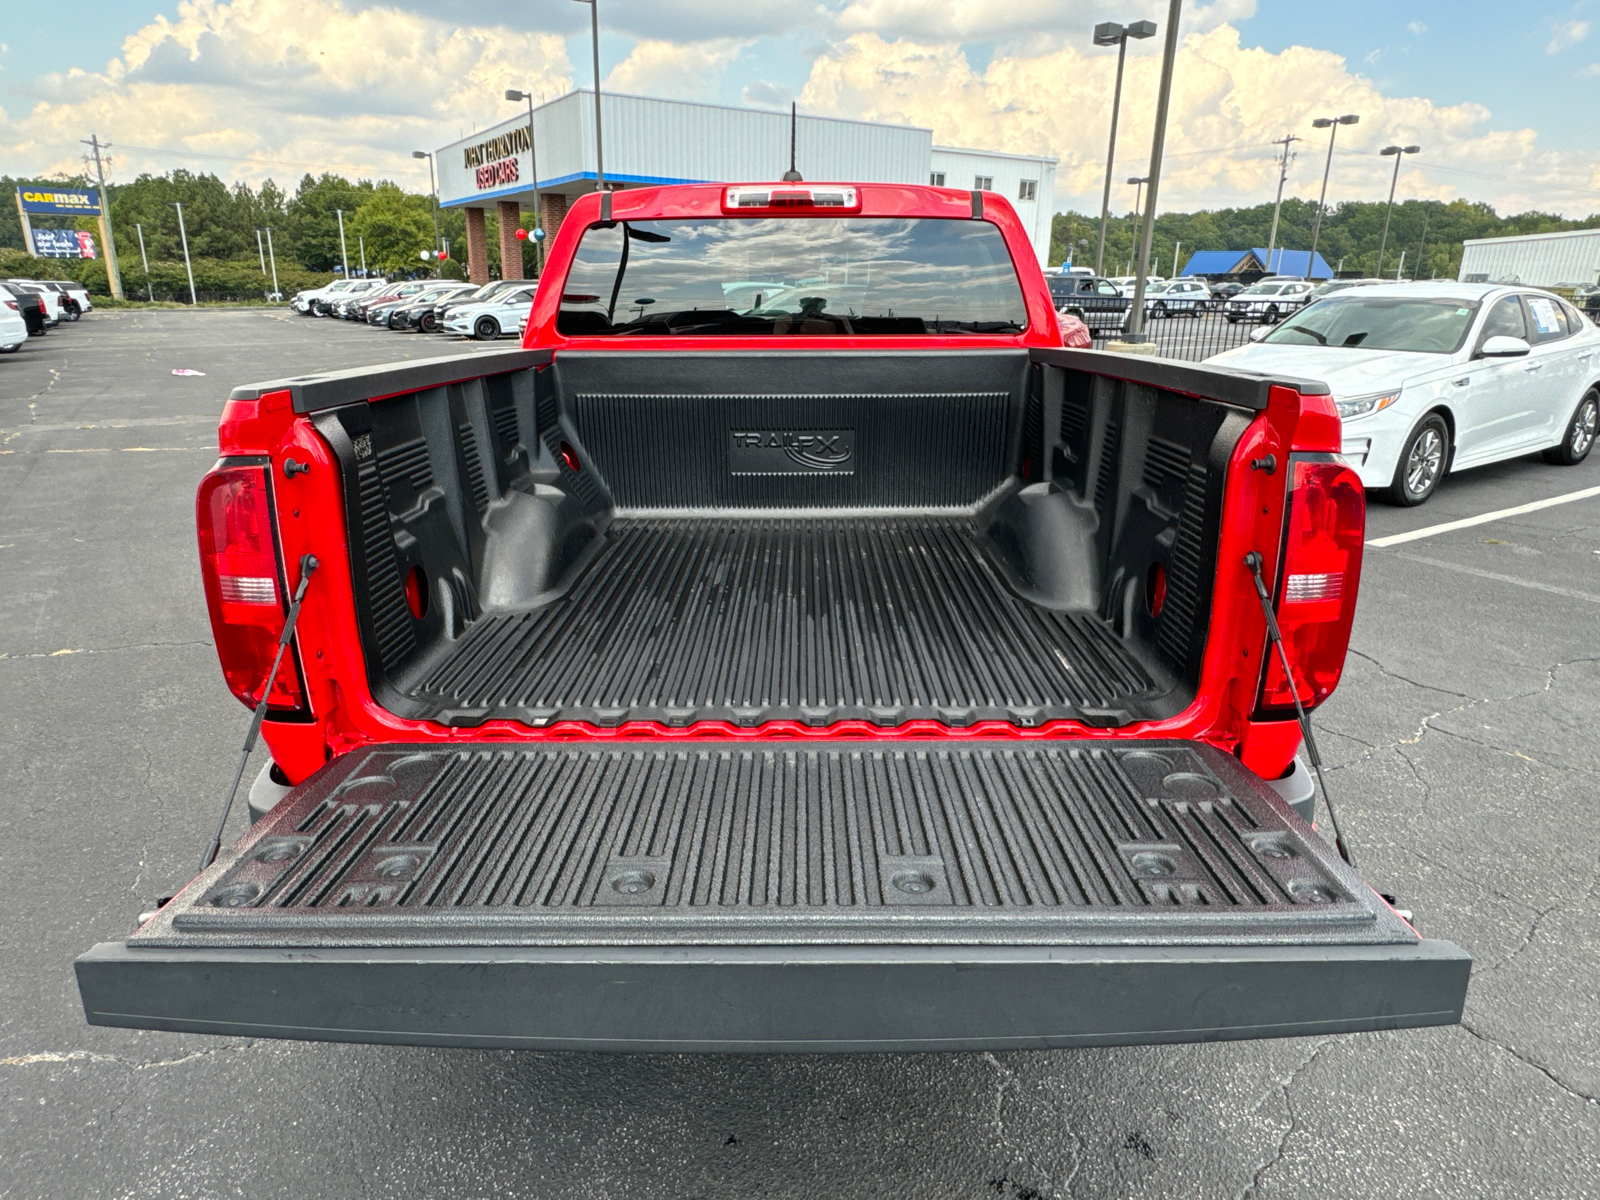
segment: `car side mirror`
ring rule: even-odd
[[[1479,358],[1511,358],[1525,356],[1530,353],[1531,348],[1528,342],[1521,338],[1503,335],[1497,335],[1486,339],[1478,353]]]
[[[1252,342],[1260,342],[1274,330],[1275,326],[1258,326],[1249,333],[1249,340]]]

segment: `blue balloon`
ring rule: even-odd
[[[535,228],[532,232],[531,236],[537,241],[543,241],[546,237],[546,232],[541,228]]]

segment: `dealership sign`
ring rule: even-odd
[[[94,189],[71,189],[49,184],[24,184],[18,187],[18,202],[21,212],[31,215],[66,215],[84,217],[96,217],[102,214],[98,191]]]
[[[97,257],[94,239],[92,233],[70,230],[48,229],[32,229],[32,236],[35,257],[93,259]]]
[[[503,134],[463,148],[463,166],[474,173],[475,186],[479,190],[515,183],[520,180],[520,168],[516,155],[531,149],[531,140],[527,127],[517,127]]]

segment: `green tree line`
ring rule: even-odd
[[[197,290],[207,299],[258,298],[270,285],[270,275],[263,275],[256,231],[271,229],[280,287],[285,294],[328,281],[347,254],[352,274],[359,274],[363,241],[368,270],[393,276],[429,271],[418,255],[433,246],[432,196],[407,192],[392,181],[350,180],[337,174],[304,175],[291,194],[270,178],[255,189],[243,182],[228,185],[216,176],[178,169],[162,175],[143,174],[129,184],[111,186],[110,211],[125,293],[138,298],[153,289],[157,299],[189,299],[176,202],[180,203]],[[0,175],[0,250],[11,274],[78,279],[104,295],[108,290],[103,260],[34,260],[25,244],[14,196],[23,179]],[[451,256],[442,273],[460,277],[466,250],[464,216],[460,209],[439,209],[439,235],[449,242]],[[33,224],[96,230],[93,220],[35,217]],[[498,238],[488,238],[490,274],[499,276]],[[82,176],[50,180],[61,186],[93,186]],[[532,274],[531,242],[525,244],[524,274]],[[341,253],[339,211],[344,219],[344,249]],[[148,282],[142,262],[149,260]]]
[[[1404,250],[1406,278],[1456,278],[1465,240],[1600,227],[1600,213],[1579,221],[1535,211],[1500,217],[1489,204],[1458,199],[1451,202],[1412,200],[1394,205],[1384,263],[1384,275],[1393,276]],[[1152,274],[1172,275],[1175,248],[1180,271],[1192,252],[1204,250],[1245,250],[1268,247],[1274,205],[1268,203],[1252,207],[1157,214],[1152,237]],[[1325,211],[1317,250],[1333,269],[1369,277],[1376,272],[1386,206],[1385,202],[1345,202]],[[1053,217],[1050,264],[1062,264],[1071,255],[1076,265],[1094,266],[1099,224],[1098,217],[1069,212]],[[1136,215],[1125,212],[1108,220],[1103,270],[1110,276],[1130,275],[1135,246]],[[1316,209],[1315,202],[1285,198],[1279,218],[1277,249],[1309,250]]]

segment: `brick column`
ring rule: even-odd
[[[507,280],[523,278],[521,243],[515,235],[520,219],[520,205],[515,201],[499,201],[497,205],[499,220],[499,239],[501,259],[501,278]]]
[[[565,195],[557,192],[545,192],[540,197],[543,210],[541,226],[546,232],[546,250],[551,245],[560,227],[568,209],[568,200]]]
[[[485,232],[485,214],[482,207],[469,207],[464,209],[468,251],[467,256],[467,270],[469,281],[480,285],[488,282],[487,246]]]

